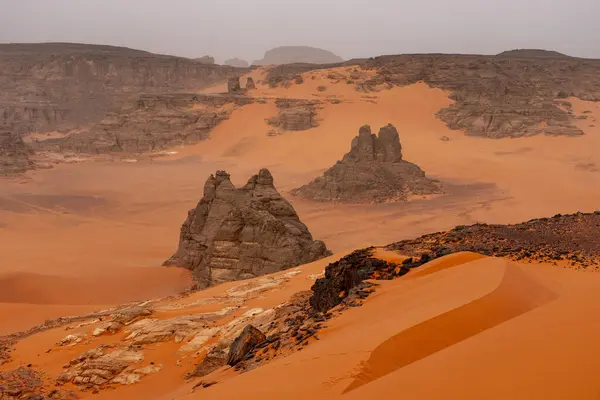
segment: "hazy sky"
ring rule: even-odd
[[[507,49],[520,48],[543,48],[556,50],[575,56],[600,58],[600,0],[295,0],[0,0],[0,42],[29,42],[62,41],[118,45],[160,53],[194,57],[210,54],[219,61],[236,56],[250,61],[261,58],[265,50],[282,45],[306,45],[328,49],[345,58],[372,56],[385,54],[439,52],[494,54]]]

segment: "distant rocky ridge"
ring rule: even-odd
[[[193,60],[204,64],[212,65],[215,64],[215,58],[207,55],[204,56],[199,58],[196,58]]]
[[[178,250],[165,264],[190,269],[199,287],[202,288],[219,283],[250,278],[286,269],[316,260],[331,254],[323,242],[313,240],[308,228],[300,221],[292,205],[279,194],[274,185],[272,176],[268,170],[262,169],[248,181],[247,185],[236,189],[231,182],[228,174],[222,170],[210,176],[205,184],[203,197],[195,208],[189,211],[188,216],[182,227]]]
[[[559,52],[540,49],[516,49],[502,52],[497,55],[499,57],[510,57],[533,58],[537,57],[546,58],[571,58],[571,57]]]
[[[30,158],[33,154],[33,150],[27,146],[19,135],[15,133],[0,127],[0,176],[5,175],[11,175],[21,173],[34,168],[35,166],[34,162]]]
[[[281,46],[267,51],[263,59],[254,61],[252,65],[276,65],[298,63],[323,64],[338,63],[345,61],[342,58],[327,50],[305,46]]]
[[[414,55],[381,56],[367,60],[355,60],[328,66],[332,68],[353,65],[366,71],[375,71],[377,76],[353,82],[360,91],[374,91],[413,84],[421,81],[432,87],[447,90],[455,104],[440,111],[437,116],[452,129],[463,130],[469,135],[493,138],[532,136],[539,134],[577,136],[584,133],[574,125],[575,117],[570,110],[570,104],[563,99],[573,96],[588,101],[600,101],[600,60],[553,56],[543,57],[517,51],[514,57],[511,53],[494,56],[428,54]],[[267,79],[272,86],[292,81],[297,74],[319,69],[323,66],[303,64],[278,66],[270,70]]]
[[[441,189],[439,183],[426,177],[424,172],[416,165],[402,159],[402,149],[398,133],[395,127],[390,124],[381,129],[378,136],[371,133],[371,128],[367,125],[360,128],[359,135],[353,139],[350,151],[330,169],[310,183],[292,191],[293,194],[312,200],[321,201],[335,201],[347,203],[362,203],[398,201],[405,201],[412,195],[426,195],[440,193]]]
[[[237,58],[233,58],[225,61],[223,64],[224,65],[230,66],[238,68],[248,68],[249,66],[248,62],[244,60]]]
[[[406,55],[378,57],[368,62],[364,67],[376,71],[378,75],[365,85],[402,86],[422,81],[431,86],[451,92],[450,98],[456,102],[449,107],[441,110],[437,116],[452,129],[460,129],[470,135],[494,138],[530,136],[540,134],[575,136],[584,134],[574,123],[574,117],[568,110],[569,104],[559,99],[571,96],[590,101],[600,101],[600,60],[565,58],[520,58],[489,56],[452,55]]]
[[[192,91],[198,90],[244,72],[227,66],[208,65],[185,58],[154,54],[148,52],[118,47],[64,43],[43,43],[39,44],[0,44],[0,125],[7,125],[16,133],[57,131],[66,132],[75,128],[80,128],[100,121],[108,111],[118,110],[122,104],[134,100],[139,93],[164,93],[187,90]]]

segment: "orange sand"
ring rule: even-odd
[[[319,99],[327,101],[319,113],[320,127],[268,138],[265,120],[277,113],[274,103],[253,104],[234,111],[231,119],[216,127],[209,140],[177,150],[177,154],[152,161],[65,164],[29,173],[25,179],[3,180],[0,186],[0,320],[0,334],[25,329],[46,319],[86,312],[115,304],[178,293],[190,283],[188,271],[159,267],[176,249],[180,225],[201,196],[205,177],[217,169],[227,169],[236,185],[245,183],[249,176],[265,166],[274,174],[276,186],[284,193],[311,180],[343,156],[361,124],[370,124],[374,130],[390,122],[400,131],[405,158],[446,184],[448,194],[434,199],[382,205],[331,205],[289,198],[315,238],[324,240],[335,253],[375,244],[382,244],[477,221],[507,223],[560,213],[595,210],[600,202],[600,186],[596,184],[600,165],[600,105],[570,98],[577,116],[589,109],[588,119],[576,122],[587,134],[582,137],[539,137],[493,140],[471,137],[449,130],[434,114],[451,103],[445,92],[419,84],[368,94],[356,92],[350,84],[329,82],[326,70],[305,74],[305,84],[273,89],[261,85],[251,94],[256,96]],[[595,314],[598,276],[540,267],[518,267],[522,273],[561,297],[356,388],[347,397],[401,392],[411,398],[435,397],[435,393],[460,393],[460,397],[561,397],[570,386],[581,390],[569,398],[584,398],[593,392],[599,351],[590,343],[600,326],[587,316]],[[449,264],[468,262],[457,268],[431,268],[434,272],[384,284],[363,308],[350,310],[333,324],[320,342],[291,357],[202,391],[202,398],[227,398],[236,390],[248,390],[248,398],[328,398],[341,393],[360,375],[360,366],[380,344],[411,327],[479,299],[496,290],[509,268],[503,261],[467,257]],[[180,393],[182,371],[169,372],[166,380],[148,376],[153,396]],[[274,305],[286,299],[287,291],[267,300]],[[101,397],[117,396],[119,392],[104,392]],[[568,381],[557,374],[571,371]],[[315,90],[320,85],[328,86],[325,92]],[[260,79],[261,71],[254,71],[255,80]],[[306,279],[298,288],[308,289]],[[341,104],[328,103],[335,97]],[[30,338],[32,347],[39,337]]]

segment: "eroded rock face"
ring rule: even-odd
[[[243,91],[242,90],[239,77],[233,77],[228,79],[228,92],[231,93],[240,93]]]
[[[308,229],[299,219],[292,205],[281,196],[274,186],[272,176],[268,170],[262,169],[258,174],[253,176],[244,187],[236,189],[231,182],[229,174],[221,170],[209,177],[205,184],[203,197],[195,208],[189,211],[187,219],[182,226],[178,251],[164,264],[190,268],[199,287],[204,287],[228,281],[246,279],[282,270],[317,260],[330,254],[323,242],[314,240]]]
[[[433,194],[441,192],[439,183],[426,177],[424,172],[416,165],[402,159],[402,150],[398,133],[395,127],[391,125],[381,128],[378,136],[371,133],[370,127],[366,125],[360,128],[358,136],[353,139],[350,152],[348,153],[322,176],[314,180],[310,183],[294,190],[293,194],[316,201],[336,201],[350,203],[363,203],[407,200],[410,195],[422,195]]]
[[[246,88],[247,90],[256,89],[256,85],[252,77],[248,77],[247,79]]]
[[[128,102],[138,93],[163,93],[199,90],[245,72],[227,66],[209,65],[186,58],[160,55],[138,50],[120,47],[69,43],[49,43],[21,44],[0,44],[0,124],[9,124],[20,134],[60,130],[79,129],[98,122],[108,111]]]
[[[228,105],[236,107],[252,103],[252,98],[234,95],[203,95],[190,93],[156,95],[148,94],[139,95],[136,101],[124,107],[118,112],[107,114],[101,122],[84,132],[71,134],[63,138],[44,140],[31,145],[37,150],[94,154],[119,153],[139,153],[161,150],[178,145],[192,144],[209,137],[210,131],[220,123],[229,118],[232,109],[223,106]]]
[[[244,359],[256,346],[265,341],[266,337],[263,333],[252,325],[247,325],[241,333],[233,342],[230,347],[227,361],[227,365],[234,366]]]
[[[32,149],[27,146],[19,135],[13,132],[6,130],[0,130],[0,175],[11,175],[21,173],[34,168],[35,164],[30,158],[33,154]]]
[[[280,113],[267,121],[269,125],[287,130],[294,131],[307,130],[318,126],[317,113],[317,107],[321,103],[317,101],[290,99],[279,99],[275,101]]]

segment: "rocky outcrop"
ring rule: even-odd
[[[350,152],[348,153],[322,176],[295,190],[291,193],[305,198],[318,201],[336,201],[348,203],[361,203],[399,201],[405,201],[412,195],[427,195],[441,192],[439,183],[426,177],[424,172],[416,165],[402,159],[402,149],[398,133],[395,127],[391,125],[381,128],[378,136],[371,133],[370,127],[366,125],[360,128],[359,135],[353,139]]]
[[[38,44],[0,44],[0,125],[7,124],[18,134],[59,130],[65,132],[71,129],[87,127],[100,121],[107,112],[133,100],[140,93],[165,93],[187,91],[194,92],[245,72],[231,67],[205,64],[190,59],[156,54],[122,47],[61,43],[42,43]]]
[[[240,78],[241,77],[237,76],[235,77],[229,78],[228,83],[228,93],[233,94],[238,94],[242,92],[242,90],[240,82]]]
[[[267,120],[267,123],[272,126],[287,130],[294,131],[307,130],[319,126],[317,118],[317,107],[320,105],[320,101],[288,99],[277,99],[276,104],[279,110],[279,114],[278,115]]]
[[[256,85],[252,77],[248,77],[247,79],[246,88],[248,90],[256,89]]]
[[[317,260],[330,254],[323,242],[314,240],[307,227],[301,222],[292,205],[279,194],[274,185],[273,178],[268,170],[262,169],[258,174],[251,177],[246,185],[237,189],[233,186],[227,173],[221,170],[210,176],[204,185],[204,195],[196,207],[188,212],[188,217],[182,226],[178,250],[165,264],[183,267],[192,270],[195,279],[201,288],[224,282],[250,278],[282,270]]]
[[[0,128],[0,176],[5,175],[11,175],[21,173],[34,168],[35,164],[30,158],[33,154],[33,150],[23,142],[22,138],[16,133]]]
[[[253,65],[276,65],[298,63],[321,64],[337,63],[344,62],[342,58],[327,50],[305,46],[282,46],[270,50],[266,52],[264,58],[253,62]]]
[[[224,64],[225,65],[238,68],[248,68],[249,66],[248,62],[244,60],[237,58],[233,58],[225,61]]]
[[[204,56],[199,58],[195,58],[194,61],[204,64],[209,65],[214,65],[215,63],[215,58],[207,55]]]
[[[194,369],[194,370],[187,374],[185,378],[193,378],[202,377],[207,375],[226,365],[227,365],[228,354],[225,350],[218,346],[217,346],[212,349]]]
[[[530,136],[539,134],[575,136],[584,134],[574,123],[574,116],[563,101],[557,99],[571,96],[590,101],[600,101],[600,61],[596,60],[561,57],[545,57],[533,56],[528,52],[527,57],[506,55],[492,56],[462,55],[407,55],[378,57],[367,62],[363,67],[376,72],[376,76],[359,84],[364,89],[389,88],[395,86],[403,86],[422,81],[430,86],[451,92],[450,98],[456,102],[439,112],[437,116],[452,129],[463,130],[468,135],[496,138]]]
[[[233,342],[230,347],[227,361],[227,365],[234,366],[245,359],[246,357],[256,346],[265,341],[266,337],[263,333],[252,325],[248,325]]]
[[[252,103],[252,98],[232,95],[208,95],[177,93],[179,94],[139,95],[137,100],[118,112],[107,114],[103,120],[89,130],[79,133],[74,133],[58,139],[50,139],[31,144],[36,149],[60,152],[70,152],[94,154],[117,153],[138,153],[160,150],[179,145],[192,144],[209,137],[210,131],[221,122],[229,118],[233,108],[224,105],[237,107]]]
[[[433,258],[457,252],[474,252],[489,256],[506,257],[516,260],[532,260],[548,263],[562,261],[567,265],[585,268],[599,265],[600,255],[600,210],[593,213],[579,213],[568,215],[558,214],[550,218],[535,219],[522,223],[511,225],[499,225],[477,224],[470,226],[459,226],[449,231],[434,233],[410,240],[406,240],[391,244],[388,248],[409,256]]]

